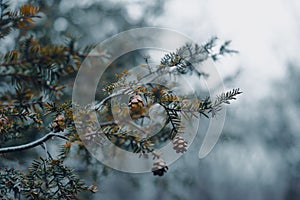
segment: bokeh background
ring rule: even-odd
[[[167,174],[162,177],[155,177],[150,174],[128,174],[106,168],[96,161],[91,165],[87,166],[76,159],[76,154],[67,162],[89,183],[98,185],[99,190],[96,194],[88,195],[90,199],[129,200],[139,199],[148,200],[156,199],[171,200],[220,200],[231,199],[260,200],[269,199],[287,200],[300,199],[300,55],[300,1],[296,0],[224,0],[155,0],[151,1],[137,0],[47,0],[45,1],[29,1],[41,5],[43,18],[38,20],[32,31],[46,43],[51,42],[58,43],[63,42],[64,36],[70,33],[78,38],[79,45],[96,44],[113,35],[132,28],[148,26],[169,28],[184,34],[201,44],[213,36],[217,36],[222,40],[232,40],[231,47],[239,51],[239,54],[224,57],[215,64],[223,78],[226,89],[239,87],[244,93],[227,110],[226,121],[222,135],[212,152],[202,160],[198,159],[198,151],[203,138],[200,127],[199,135],[187,153],[171,166]],[[20,33],[16,32],[12,36],[1,42],[0,51],[5,51],[12,48]],[[16,7],[27,2],[18,0],[10,3]]]

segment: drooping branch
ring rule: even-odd
[[[20,151],[33,148],[37,146],[41,145],[48,140],[53,137],[58,137],[67,140],[69,139],[65,136],[64,137],[64,132],[58,133],[50,132],[41,138],[26,144],[16,146],[0,148],[0,153],[6,153]]]

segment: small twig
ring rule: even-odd
[[[50,157],[51,160],[53,160],[53,158],[48,150],[45,142],[43,142],[41,146],[42,146],[42,147],[46,152],[46,159],[47,161]]]

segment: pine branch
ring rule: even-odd
[[[215,116],[217,111],[219,111],[221,109],[221,105],[224,104],[230,104],[231,99],[232,100],[236,100],[236,96],[242,93],[239,88],[237,88],[222,94],[218,96],[217,97],[213,104],[210,105],[209,109],[210,109],[208,113],[212,113],[212,116]]]
[[[9,6],[8,2],[3,3],[1,0],[0,4],[1,8],[0,25],[0,39],[5,37],[5,36],[9,35],[12,30],[15,29],[27,28],[30,24],[34,24],[36,22],[32,19],[35,18],[40,18],[42,17],[38,15],[39,9],[39,8],[32,5],[27,4],[20,7],[19,11],[14,11],[8,10]]]
[[[211,57],[214,61],[218,60],[220,56],[223,56],[227,54],[235,54],[240,52],[237,51],[229,48],[231,41],[229,40],[227,41],[225,41],[220,47],[216,53],[211,53],[210,57],[211,55]]]
[[[200,102],[198,108],[171,108],[164,106],[164,107],[168,113],[168,111],[175,112],[179,112],[195,114],[193,113],[199,113],[204,115],[208,118],[210,117],[206,114],[208,113],[212,113],[212,117],[214,117],[219,110],[221,109],[221,105],[224,104],[230,104],[231,99],[232,100],[236,100],[236,96],[242,93],[238,87],[238,89],[234,89],[225,93],[220,94],[222,95],[217,96],[216,100],[213,102],[211,101],[209,97]]]

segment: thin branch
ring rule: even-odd
[[[20,151],[36,147],[36,146],[41,145],[48,140],[53,137],[58,137],[67,140],[69,139],[67,137],[62,134],[64,133],[58,133],[50,132],[41,138],[32,142],[25,144],[17,146],[8,147],[0,148],[0,153],[4,153]]]
[[[32,78],[33,76],[32,75],[28,75],[23,73],[17,72],[13,73],[0,73],[1,78],[2,77],[13,76],[19,76],[23,78]]]
[[[26,58],[13,61],[4,62],[0,63],[0,66],[4,66],[5,67],[10,66],[21,65],[26,63],[35,64],[44,64],[44,60],[48,58],[52,58],[55,57],[60,58],[62,55],[62,57],[66,57],[71,55],[73,56],[77,56],[82,58],[89,57],[94,57],[92,56],[99,57],[103,57],[107,58],[108,56],[108,55],[104,53],[94,54],[83,53],[75,52],[72,55],[69,50],[68,52],[67,50],[61,53],[57,53],[47,54],[42,56],[38,56],[33,58],[29,60]],[[9,74],[4,74],[1,76],[6,75],[22,75],[24,74],[10,73],[11,74],[7,73]]]
[[[30,102],[16,103],[1,103],[0,106],[4,106],[2,107],[6,106],[8,107],[12,106],[14,107],[21,106],[30,106],[38,104],[42,104],[45,102],[41,101],[32,101],[34,102]]]
[[[119,92],[112,94],[109,96],[105,98],[99,103],[94,107],[96,111],[99,111],[106,102],[111,99],[115,97],[123,95],[126,91],[127,90],[129,89],[127,88],[125,89],[121,89]]]
[[[116,121],[110,121],[106,122],[102,122],[98,124],[101,126],[114,125],[118,125],[118,122]]]

